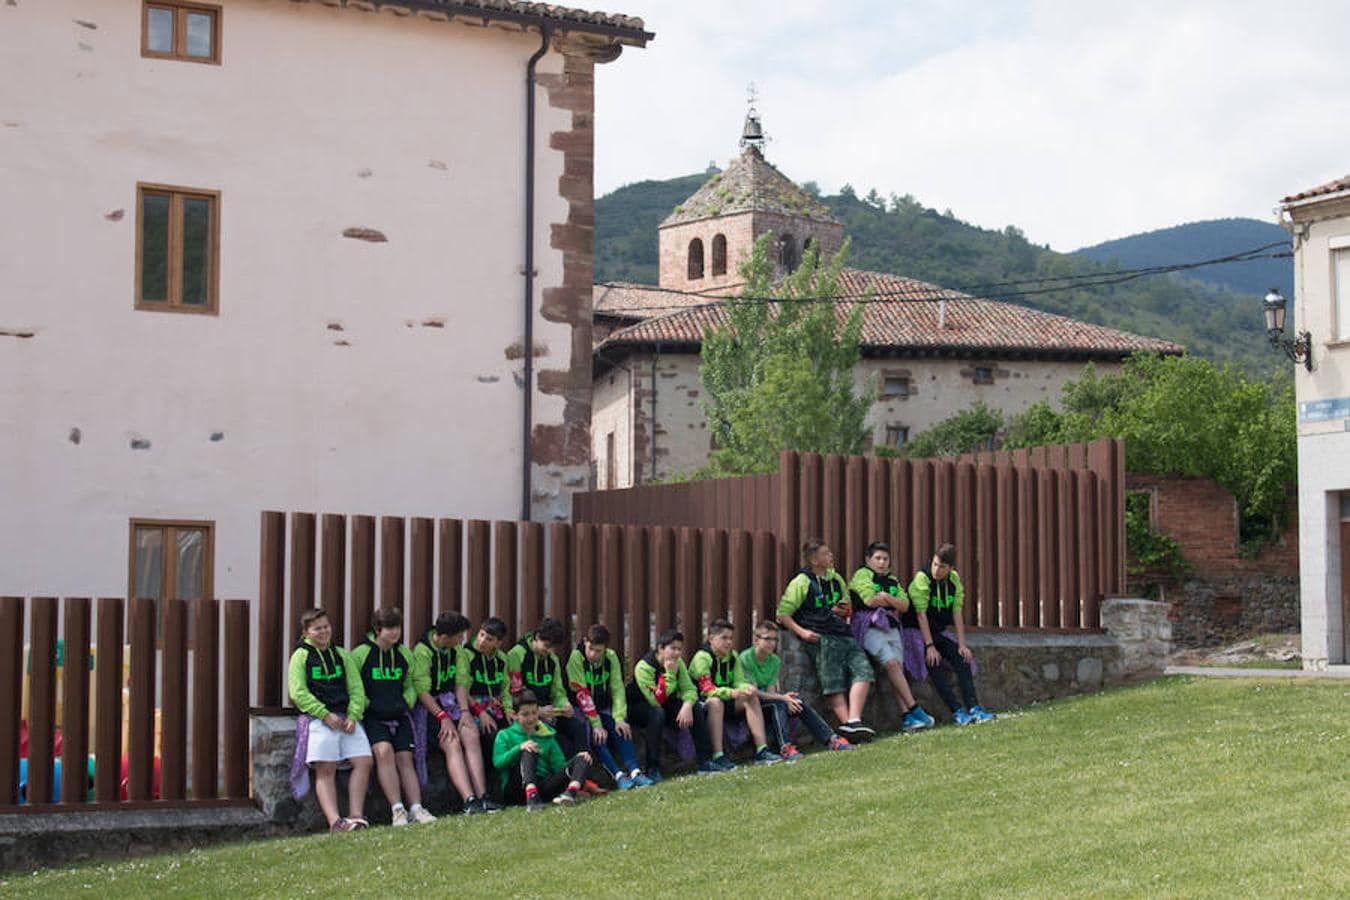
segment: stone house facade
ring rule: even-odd
[[[7,513],[0,525],[2,593],[98,596],[252,596],[257,590],[260,509],[516,519],[565,517],[568,490],[586,481],[590,448],[594,67],[651,38],[638,19],[507,0],[296,1],[45,0],[0,5],[0,80],[14,87],[0,101],[0,192],[6,207],[0,231],[0,491]]]

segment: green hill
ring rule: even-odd
[[[1060,253],[1033,244],[1014,226],[998,232],[975,227],[946,212],[925,207],[911,196],[882,198],[874,190],[863,199],[847,186],[837,195],[822,197],[853,239],[851,266],[912,277],[943,286],[1181,343],[1194,353],[1219,362],[1231,360],[1252,373],[1266,373],[1282,362],[1264,341],[1258,293],[1240,293],[1225,286],[1169,276],[1152,276],[1112,285],[1080,286],[1060,291],[1061,283],[1034,282],[1030,280],[1106,274],[1129,266]],[[662,181],[646,181],[619,189],[596,200],[596,279],[657,283],[657,225],[676,205],[695,191],[708,176],[698,174]],[[1231,245],[1187,259],[1207,258],[1250,249],[1269,241]]]

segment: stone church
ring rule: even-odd
[[[761,235],[772,232],[779,274],[791,272],[814,244],[824,257],[837,251],[845,238],[843,226],[824,205],[777,170],[764,156],[761,125],[753,112],[747,118],[740,156],[671,212],[659,227],[659,285],[603,283],[594,287],[594,358],[591,432],[595,487],[602,489],[627,487],[694,470],[706,464],[713,445],[703,411],[699,369],[701,341],[706,332],[727,322],[724,309],[708,297],[734,296],[741,286],[739,267]],[[868,419],[874,446],[902,447],[909,438],[979,401],[1007,415],[1017,415],[1039,401],[1056,401],[1065,383],[1078,377],[1087,363],[1111,371],[1135,351],[1182,353],[1178,345],[1008,303],[983,299],[894,274],[844,269],[841,294],[894,299],[865,306],[857,383],[878,393]]]

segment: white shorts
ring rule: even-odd
[[[372,755],[371,748],[366,734],[361,724],[357,723],[354,733],[350,734],[329,727],[323,721],[316,719],[310,723],[306,753],[306,763],[323,762],[337,762],[353,758]]]
[[[883,629],[871,627],[864,632],[863,646],[865,651],[883,666],[893,659],[903,664],[904,655],[902,640],[902,629],[898,626],[893,626],[888,629]]]

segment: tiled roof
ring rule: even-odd
[[[1290,203],[1347,190],[1350,190],[1350,175],[1333,180],[1304,191],[1283,198],[1282,203]]]
[[[655,35],[645,31],[644,21],[637,17],[578,9],[554,4],[521,0],[344,0],[351,5],[366,8],[391,7],[442,13],[448,16],[459,16],[533,23],[548,22],[561,29],[604,34],[617,39],[621,43],[642,46]]]
[[[871,302],[863,307],[862,351],[869,355],[903,352],[1009,353],[1106,357],[1123,357],[1140,350],[1178,355],[1185,348],[1169,341],[1146,337],[1008,303],[981,299],[909,278],[845,268],[841,280],[841,294],[861,298],[869,289],[876,298],[894,299],[899,302]],[[665,301],[648,303],[648,310],[632,309],[633,314],[648,317],[611,335],[601,346],[608,348],[662,343],[698,345],[708,330],[727,323],[726,310],[715,300],[683,296],[690,308],[652,315],[649,307],[676,305]],[[843,300],[836,302],[836,313],[842,322],[853,304]],[[608,305],[609,314],[618,314],[617,296]]]
[[[768,212],[801,217],[831,223],[837,222],[825,205],[801,189],[764,159],[758,150],[748,146],[724,171],[711,176],[700,189],[680,205],[660,224],[664,227],[716,216],[724,216],[747,211]]]
[[[637,320],[660,314],[707,303],[709,299],[697,295],[626,282],[596,283],[593,287],[593,310],[598,315],[609,315],[617,318]]]

